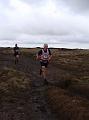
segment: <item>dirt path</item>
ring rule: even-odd
[[[19,98],[20,97],[16,98],[18,102],[21,102],[21,108],[19,108],[22,112],[21,111],[19,115],[17,111],[16,113],[17,113],[16,117],[11,117],[10,119],[8,118],[8,120],[60,120],[56,117],[55,113],[52,112],[49,107],[46,100],[45,96],[45,92],[48,86],[46,85],[44,85],[44,81],[43,80],[39,75],[39,65],[38,61],[36,61],[29,57],[23,56],[22,57],[20,63],[18,65],[14,65],[14,60],[12,55],[2,55],[4,56],[0,56],[1,57],[0,62],[0,67],[1,65],[0,69],[2,69],[4,67],[13,68],[23,72],[27,74],[31,79],[32,84],[30,94],[30,96],[28,91],[27,91],[21,95],[24,96],[19,99]],[[53,79],[53,76],[50,77],[50,72],[48,78],[49,81]],[[7,120],[7,118],[4,117],[4,119],[2,117],[1,120]],[[7,108],[8,110],[8,107]],[[10,113],[9,114],[10,116]]]

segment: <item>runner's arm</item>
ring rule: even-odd
[[[41,49],[37,54],[36,57],[37,60],[40,60],[41,59],[42,51]]]

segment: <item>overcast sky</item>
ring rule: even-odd
[[[49,46],[54,47],[60,47],[79,48],[89,48],[89,4],[89,0],[0,0],[0,46],[12,46],[17,42],[19,46],[30,47],[36,45],[34,44],[41,45],[44,43],[49,43]]]

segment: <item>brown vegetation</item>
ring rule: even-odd
[[[69,95],[70,94],[66,91],[62,89],[55,87],[52,87],[48,88],[47,97],[48,95],[48,104],[50,104],[50,107],[56,112],[59,117],[59,119],[64,120],[88,120],[89,118],[89,101],[81,97],[77,96],[73,96]]]
[[[49,65],[50,75],[48,80],[50,84],[46,87],[47,89],[45,91],[48,104],[52,110],[53,112],[57,113],[59,119],[62,120],[88,120],[89,118],[89,69],[89,50],[81,50],[77,49],[73,50],[65,49],[51,49],[53,57],[52,56],[52,60]],[[22,59],[23,61],[21,65],[19,69],[26,72],[24,73],[17,71],[19,70],[10,69],[6,68],[0,71],[0,95],[4,101],[4,99],[12,99],[13,95],[17,95],[18,96],[24,92],[29,90],[30,92],[30,87],[31,83],[28,77],[26,77],[27,68],[24,69],[24,65],[23,64],[25,63],[26,66],[29,66],[28,73],[29,71],[30,67],[32,71],[30,72],[32,73],[31,77],[38,80],[40,78],[36,76],[38,75],[39,76],[37,72],[38,67],[39,67],[35,60],[36,56],[36,54],[40,48],[32,49],[23,49],[22,47],[21,52]],[[10,51],[12,51],[12,49],[8,48],[7,53],[4,53],[7,51],[3,50],[2,49],[1,53],[8,54],[14,54]],[[27,57],[27,61],[26,63],[25,61]],[[51,82],[51,78],[53,82],[52,84]],[[29,61],[31,62],[28,63],[28,60]],[[24,70],[21,69],[23,68]],[[39,87],[41,90],[40,86]],[[8,96],[9,94],[9,98]]]
[[[28,85],[29,87],[31,83],[29,79],[30,78],[27,78],[25,74],[17,71],[13,69],[4,68],[4,69],[0,71],[0,92],[3,92],[1,91],[8,93],[6,92],[11,92],[12,91],[16,92],[16,89],[18,91],[22,89],[27,89],[28,87]]]

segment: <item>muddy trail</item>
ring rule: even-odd
[[[50,85],[56,82],[57,78],[55,78],[54,74],[56,75],[57,70],[58,72],[62,72],[60,70],[56,68],[56,71],[55,73],[55,68],[51,65],[49,65],[50,72],[48,76],[48,80],[50,84],[46,85],[44,85],[44,81],[42,77],[39,74],[39,69],[40,67],[39,62],[32,58],[31,57],[22,55],[20,59],[19,64],[17,65],[14,64],[14,58],[12,54],[0,54],[0,69],[1,69],[5,67],[9,68],[13,68],[14,69],[25,73],[31,80],[31,88],[30,92],[29,89],[25,90],[25,91],[20,93],[18,97],[18,95],[13,98],[15,103],[11,102],[7,105],[8,104],[1,102],[3,103],[0,111],[0,120],[59,120],[55,112],[51,111],[51,110],[46,100],[45,92],[49,85]],[[19,103],[18,107],[18,108],[19,109],[15,108]]]

